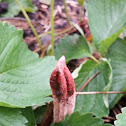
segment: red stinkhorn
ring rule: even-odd
[[[53,102],[54,106],[53,111],[53,122],[58,122],[62,120],[64,120],[66,114],[68,113],[69,115],[73,113],[75,105],[76,93],[75,88],[75,84],[71,74],[66,65],[65,58],[63,55],[58,61],[54,70],[51,75],[50,80],[50,84],[54,100]]]

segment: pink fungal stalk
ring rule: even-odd
[[[75,106],[76,93],[75,88],[75,84],[71,74],[66,65],[65,58],[63,55],[58,61],[55,68],[52,73],[50,77],[50,84],[54,100],[53,102],[54,106],[53,111],[53,122],[58,122],[64,120],[65,117],[68,112],[69,115],[73,113]]]

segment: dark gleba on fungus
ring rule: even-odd
[[[68,113],[69,115],[73,113],[75,105],[76,93],[75,88],[75,84],[71,74],[66,65],[65,58],[63,55],[58,61],[55,68],[52,73],[50,79],[50,84],[53,95],[54,100],[53,102],[54,106],[53,111],[53,122],[58,122],[64,120],[66,114]]]

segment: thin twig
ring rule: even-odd
[[[122,107],[123,108],[119,103],[117,104],[121,111]]]
[[[80,92],[84,89],[84,88],[93,78],[97,76],[100,72],[98,72],[95,74],[85,82],[83,86],[77,91]]]
[[[108,116],[104,116],[102,117],[110,120],[117,120],[115,119],[117,118]]]
[[[122,92],[114,91],[110,91],[108,92],[76,92],[76,95],[82,95],[95,94],[126,94],[126,92]]]
[[[113,108],[112,110],[115,116],[117,115],[117,113],[115,109]]]

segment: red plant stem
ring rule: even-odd
[[[83,95],[96,94],[126,94],[126,92],[122,92],[114,91],[110,91],[108,92],[76,92],[76,95]]]
[[[85,82],[83,86],[77,91],[80,92],[84,89],[84,88],[93,78],[97,76],[100,72],[98,72],[95,74]]]

